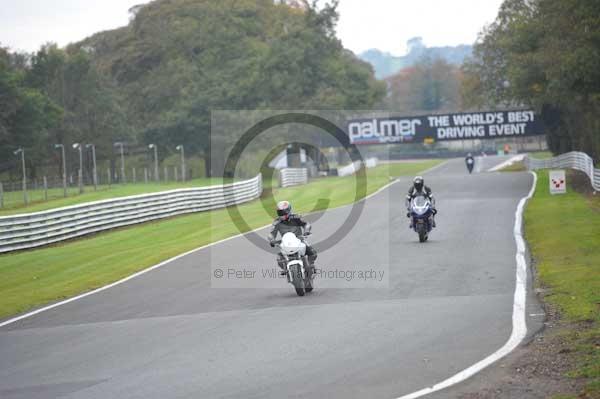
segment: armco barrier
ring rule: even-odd
[[[365,159],[365,166],[368,168],[372,168],[377,166],[378,164],[378,158],[373,157]]]
[[[338,176],[347,176],[351,175],[355,173],[361,168],[362,162],[360,161],[356,161],[348,165],[338,168]]]
[[[188,213],[211,210],[245,202],[258,198],[262,192],[262,177],[259,175],[252,179],[218,186],[180,189],[150,194],[132,196],[100,201],[34,213],[0,217],[0,253],[41,246],[105,230]]]
[[[308,184],[308,170],[305,168],[285,168],[280,170],[280,187],[287,187],[297,185]]]
[[[542,159],[535,159],[528,156],[525,159],[525,163],[528,169],[531,170],[557,168],[569,168],[581,171],[587,174],[595,191],[600,191],[600,169],[595,169],[592,158],[583,152],[578,152],[572,151],[553,158],[541,160]]]

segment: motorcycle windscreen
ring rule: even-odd
[[[426,213],[429,208],[429,200],[423,196],[418,196],[413,199],[411,207],[413,212],[418,215],[422,215]]]

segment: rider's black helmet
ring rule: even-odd
[[[419,176],[416,176],[413,181],[414,188],[419,191],[421,191],[422,190],[424,185],[424,181],[423,177]]]
[[[287,201],[279,201],[277,205],[277,215],[284,220],[287,220],[292,211],[292,207],[290,203]]]

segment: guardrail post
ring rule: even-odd
[[[136,168],[134,168],[136,167],[132,168],[132,180],[135,185],[136,181]]]
[[[177,169],[179,169],[175,166],[173,167],[174,171],[174,180],[177,181],[178,181],[178,174]]]
[[[4,206],[4,195],[3,186],[1,182],[0,183],[0,208],[3,208]]]
[[[148,182],[148,169],[146,168],[144,168],[144,180],[147,185]]]
[[[48,192],[47,177],[45,176],[43,177],[44,193],[44,200],[47,201],[48,199]]]
[[[110,168],[108,168],[107,171],[107,182],[109,189],[111,186],[111,176],[112,178]]]
[[[164,168],[164,181],[167,182],[168,180],[168,169],[166,165]]]

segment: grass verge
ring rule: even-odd
[[[553,153],[549,151],[539,151],[537,152],[532,152],[531,151],[530,156],[537,159],[548,159],[554,157]]]
[[[0,319],[55,301],[97,288],[184,252],[239,233],[227,210],[221,210],[194,214],[117,230],[50,247],[0,256]],[[366,178],[362,180],[353,176],[319,179],[307,185],[283,189],[273,189],[273,197],[266,197],[238,207],[240,214],[251,229],[271,223],[273,216],[271,202],[285,198],[293,202],[295,211],[301,213],[344,205],[355,202],[356,184],[366,184],[366,195],[372,193],[389,182],[391,177],[413,175],[438,164],[440,160],[409,163],[385,164],[368,170]]]
[[[526,171],[527,169],[522,161],[517,161],[499,170],[501,172],[517,172]]]
[[[538,283],[547,290],[543,300],[559,311],[561,320],[565,327],[564,334],[561,338],[566,342],[567,350],[574,355],[574,369],[568,373],[569,377],[586,379],[587,384],[584,392],[579,397],[587,398],[600,397],[600,213],[597,209],[600,205],[600,196],[588,196],[575,192],[570,186],[567,194],[553,196],[549,194],[548,171],[539,171],[536,191],[525,212],[525,225],[526,237],[537,265]]]

